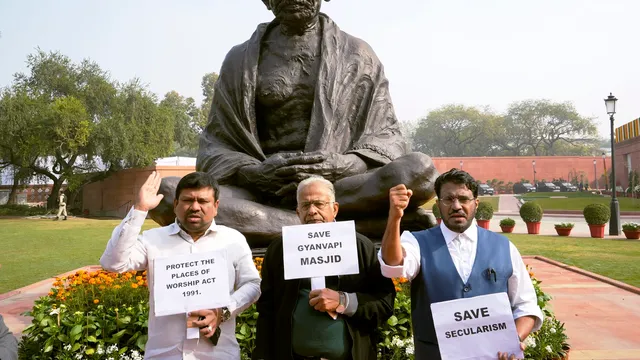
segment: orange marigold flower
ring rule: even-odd
[[[114,287],[113,285],[114,289],[119,289],[122,287],[119,285],[114,285]]]
[[[49,291],[48,296],[53,296],[54,294],[54,292],[53,291]]]
[[[99,299],[94,299],[93,302],[94,304],[98,304],[100,302]]]
[[[132,288],[136,289],[138,286],[138,284],[136,283],[132,283],[131,286]]]
[[[142,276],[136,276],[136,280],[139,281],[143,280],[142,279]]]

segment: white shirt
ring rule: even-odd
[[[148,329],[148,340],[145,350],[145,359],[181,360],[240,359],[240,350],[235,335],[235,317],[260,297],[260,279],[259,274],[253,262],[252,254],[244,236],[236,230],[213,223],[204,235],[195,242],[176,222],[168,226],[147,230],[140,234],[141,228],[148,213],[132,209],[114,230],[100,261],[103,268],[109,271],[122,272],[134,270],[147,270],[150,296],[149,301],[150,309]],[[228,307],[231,313],[231,318],[221,324],[221,335],[215,348],[203,335],[198,339],[186,339],[186,314],[154,317],[154,294],[153,290],[154,278],[153,264],[156,257],[212,251],[226,248],[229,273],[229,290],[232,302]]]
[[[507,293],[511,304],[514,320],[523,316],[533,316],[537,318],[532,332],[537,331],[541,327],[543,320],[543,314],[537,303],[537,297],[527,269],[517,248],[510,241],[510,254],[513,271],[512,275],[508,280],[508,289]],[[454,232],[441,223],[440,228],[455,266],[461,278],[466,282],[470,275],[476,257],[478,237],[478,229],[475,222],[462,234]],[[380,249],[378,256],[383,276],[390,278],[397,278],[402,277],[412,280],[419,274],[421,262],[420,246],[416,238],[408,231],[404,231],[401,235],[401,245],[404,251],[404,257],[403,264],[398,266],[390,266],[384,263]]]

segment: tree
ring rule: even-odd
[[[163,110],[167,111],[173,119],[174,125],[174,146],[173,155],[178,156],[196,156],[198,147],[199,136],[201,129],[198,123],[201,110],[195,105],[195,101],[191,97],[185,98],[175,91],[171,91],[166,94],[160,105]]]
[[[504,150],[511,152],[515,155],[591,155],[596,151],[598,144],[597,129],[593,118],[584,117],[579,115],[571,103],[556,103],[546,100],[527,100],[514,103],[509,106],[503,125],[506,134],[501,144]]]
[[[123,85],[110,80],[108,74],[95,63],[87,59],[76,65],[67,57],[57,52],[46,53],[39,50],[27,58],[28,72],[15,74],[12,86],[4,91],[0,101],[0,125],[8,130],[0,141],[0,158],[19,169],[26,176],[38,175],[47,178],[53,182],[52,194],[56,194],[64,182],[68,184],[70,204],[83,184],[106,177],[111,172],[124,168],[150,165],[159,156],[165,156],[171,149],[174,131],[174,121],[168,111],[159,108],[156,97],[135,79]],[[50,196],[48,202],[49,209],[55,206],[55,196]]]
[[[215,84],[219,78],[218,73],[212,72],[204,75],[201,82],[202,93],[203,95],[203,100],[200,107],[200,115],[197,122],[199,128],[201,132],[207,124],[208,120],[208,116],[211,109],[213,98],[215,91]]]
[[[420,120],[413,137],[413,141],[416,150],[436,157],[469,156],[487,156],[496,155],[499,150],[495,145],[493,138],[495,127],[500,119],[488,110],[480,110],[474,107],[469,107],[462,105],[450,104],[430,112],[426,117]]]

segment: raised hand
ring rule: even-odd
[[[161,180],[159,173],[154,170],[149,176],[145,182],[140,189],[138,193],[134,207],[137,210],[144,211],[148,211],[154,209],[160,203],[164,196],[163,194],[158,194],[158,190],[160,186]]]
[[[390,189],[389,194],[390,203],[389,218],[392,219],[398,219],[403,217],[404,211],[407,207],[410,199],[413,193],[412,190],[406,188],[405,184],[399,184]]]

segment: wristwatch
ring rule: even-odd
[[[221,317],[221,322],[223,322],[227,321],[231,317],[231,313],[228,308],[229,307],[224,307],[222,308]]]
[[[339,297],[339,304],[336,309],[336,312],[342,314],[346,310],[347,300],[346,294],[344,292],[340,291],[339,293],[338,291]]]

